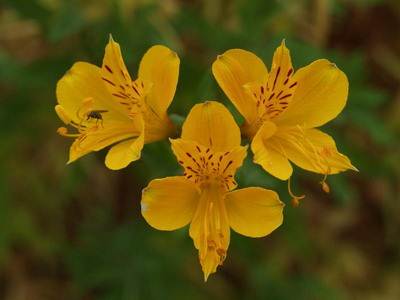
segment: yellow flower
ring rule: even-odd
[[[179,72],[179,59],[176,53],[164,46],[158,45],[151,47],[142,58],[136,80],[132,80],[123,61],[119,44],[111,38],[105,49],[105,54],[101,68],[85,62],[77,62],[72,67],[58,82],[56,91],[58,103],[55,109],[59,117],[65,124],[75,128],[76,133],[68,133],[67,128],[61,127],[58,131],[61,135],[76,138],[70,149],[69,163],[90,152],[100,150],[108,146],[112,146],[107,155],[105,161],[107,167],[114,170],[124,168],[131,162],[139,159],[144,144],[159,140],[168,137],[174,129],[173,125],[167,115],[167,110],[174,96],[177,84]]]
[[[222,89],[245,119],[242,131],[246,136],[252,140],[251,147],[254,154],[254,161],[260,165],[268,172],[279,179],[288,180],[292,174],[292,167],[289,161],[306,170],[327,175],[341,172],[349,169],[356,170],[347,157],[338,152],[334,140],[328,135],[315,128],[320,126],[335,118],[342,110],[346,103],[348,92],[348,81],[345,74],[334,64],[325,59],[319,59],[295,72],[292,66],[290,54],[283,41],[274,54],[271,70],[268,74],[266,66],[255,54],[241,49],[232,49],[219,56],[213,64],[212,69],[214,76]],[[329,191],[324,179],[322,183],[324,190]]]
[[[174,230],[182,227],[190,223],[189,233],[199,253],[199,258],[206,281],[210,274],[216,272],[218,265],[222,265],[226,255],[230,239],[230,228],[241,234],[252,237],[261,237],[267,235],[282,224],[282,216],[283,204],[276,193],[270,190],[254,187],[246,188],[234,191],[237,185],[234,179],[236,169],[240,167],[246,155],[247,147],[240,146],[240,131],[229,111],[221,104],[217,102],[207,102],[194,106],[183,125],[181,138],[171,141],[173,151],[185,171],[184,176],[179,176],[153,180],[143,191],[142,198],[142,215],[151,226],[160,230]]]

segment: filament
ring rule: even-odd
[[[291,177],[289,177],[288,182],[288,192],[289,194],[292,198],[291,202],[292,206],[296,207],[299,206],[300,202],[304,197],[305,199],[305,195],[298,196],[293,193],[291,187]]]

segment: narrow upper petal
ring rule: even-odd
[[[277,95],[280,91],[284,91],[286,86],[289,82],[290,77],[293,75],[293,69],[291,61],[290,53],[288,49],[285,45],[284,39],[281,44],[274,53],[271,69],[271,72],[269,73],[267,86],[268,90],[271,94],[275,93]]]
[[[274,120],[278,125],[285,126],[300,125],[306,128],[312,128],[320,126],[335,118],[343,109],[347,101],[348,89],[348,81],[346,75],[334,64],[324,59],[320,59],[303,68],[299,69],[294,75],[292,80],[297,83],[297,87],[288,107],[278,116]]]
[[[250,82],[260,81],[267,77],[268,73],[267,69],[261,59],[251,52],[240,49],[231,49],[220,55],[218,57],[212,66],[212,72],[220,87],[235,106],[238,111],[242,114],[248,123],[252,123],[257,118],[257,112],[256,103],[243,87],[246,84]]]
[[[213,149],[213,151],[228,151],[240,145],[241,139],[240,130],[232,116],[226,107],[220,103],[213,101],[208,101],[204,103],[195,105],[191,110],[184,123],[182,129],[182,139],[194,141],[206,147]]]
[[[151,90],[146,98],[146,102],[157,115],[161,118],[163,118],[167,110],[173,99],[178,82],[180,61],[178,55],[167,47],[160,45],[155,45],[146,52],[141,61],[138,74],[139,78],[150,83],[152,87]]]
[[[291,161],[295,164],[304,169],[310,171],[323,174],[335,174],[350,169],[357,170],[351,163],[348,157],[338,152],[334,140],[328,135],[317,129],[304,129],[297,127],[289,129],[283,130],[277,133],[270,141],[270,143],[278,143],[282,146],[284,150],[283,154]]]
[[[114,82],[116,85],[128,83],[131,84],[132,80],[126,67],[124,62],[119,44],[112,39],[111,35],[109,41],[105,49],[105,54],[103,59],[102,70],[102,75],[106,76],[111,78],[115,80]]]
[[[149,184],[142,192],[141,209],[142,214],[146,221],[153,227],[160,230],[174,230],[182,227],[188,224],[191,220],[198,204],[199,196],[199,192],[195,185],[183,177],[168,177],[166,178],[153,180]]]
[[[278,178],[282,180],[287,180],[291,175],[293,171],[292,167],[288,160],[284,155],[281,148],[278,143],[271,143],[271,137],[277,132],[277,128],[275,124],[271,122],[265,121],[254,137],[251,144],[251,148],[254,154],[254,162],[262,166],[265,171]]]
[[[273,191],[257,187],[251,187],[234,191],[227,194],[225,200],[226,207],[229,223],[233,230],[243,235],[251,237],[261,237],[269,234],[283,223],[283,210],[284,204],[279,199],[278,194]]]
[[[151,84],[140,80],[136,80],[132,81],[123,59],[120,47],[120,45],[113,40],[110,35],[110,40],[106,47],[101,70],[101,79],[109,92],[109,102],[114,102],[119,108],[122,111],[127,115],[134,113],[142,112],[142,108],[144,105],[144,100],[146,96],[151,88]]]
[[[136,138],[123,141],[113,146],[109,151],[106,157],[105,162],[106,166],[110,169],[114,170],[118,170],[124,168],[134,161],[140,159],[142,150],[144,145],[144,125],[143,120],[141,120],[141,127],[140,134]],[[136,116],[141,119],[143,119],[139,116]]]

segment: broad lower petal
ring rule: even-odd
[[[132,162],[140,159],[141,155],[141,151],[143,147],[143,136],[140,136],[134,139],[130,139],[126,141],[120,142],[112,147],[107,154],[105,161],[107,167],[112,170],[119,170],[124,168],[128,166]]]
[[[229,223],[232,229],[243,235],[251,237],[261,237],[269,234],[283,223],[283,210],[284,204],[279,199],[278,194],[273,191],[256,187],[250,187],[231,192],[226,195],[225,202]]]
[[[199,192],[195,185],[183,177],[168,177],[166,178],[153,180],[149,184],[142,192],[141,209],[142,214],[148,224],[157,229],[162,230],[174,230],[182,227],[188,224],[191,220],[198,204],[199,196]]]
[[[108,168],[114,170],[118,170],[124,168],[134,161],[140,159],[142,150],[144,145],[144,124],[142,119],[141,121],[141,131],[138,137],[134,139],[127,140],[119,143],[113,146],[109,151],[105,159],[105,163]]]
[[[299,69],[294,75],[292,80],[297,83],[296,90],[287,109],[273,120],[280,126],[291,126],[300,125],[306,128],[312,128],[320,126],[335,118],[343,109],[347,101],[348,89],[348,81],[346,75],[334,64],[324,59],[320,59],[303,68]]]
[[[293,170],[291,165],[287,158],[283,155],[279,148],[279,144],[271,142],[271,137],[276,133],[277,129],[275,125],[271,122],[264,122],[254,137],[251,144],[251,148],[254,155],[254,162],[262,166],[263,169],[272,175],[282,180],[287,180],[291,175]]]
[[[197,104],[192,108],[185,121],[182,128],[182,139],[194,141],[206,147],[213,149],[213,151],[228,151],[240,145],[241,141],[240,130],[228,109],[220,103],[213,101],[208,101],[201,104]]]
[[[139,68],[139,78],[151,84],[151,90],[146,98],[146,102],[159,117],[163,118],[167,110],[173,99],[178,82],[180,61],[178,55],[167,47],[160,45],[155,45],[146,52],[141,61]]]
[[[220,55],[218,57],[212,66],[212,71],[215,78],[221,88],[237,109],[244,117],[248,123],[252,123],[257,118],[257,110],[255,102],[245,89],[244,85],[250,82],[260,81],[266,78],[268,74],[267,69],[261,59],[251,52],[240,49],[231,49]]]
[[[323,174],[335,174],[349,169],[353,170],[357,170],[351,163],[348,157],[338,152],[335,142],[330,136],[317,129],[304,129],[297,127],[291,129],[283,130],[277,133],[273,140],[279,140],[279,142],[283,147],[285,156],[296,165],[306,170]]]

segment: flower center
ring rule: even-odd
[[[185,161],[181,160],[177,161],[185,168],[184,176],[188,179],[200,185],[200,187],[209,185],[210,184],[215,184],[226,190],[230,190],[236,186],[236,183],[234,179],[234,175],[235,169],[231,151],[223,152],[214,152],[209,148],[199,145],[193,145],[193,151],[184,153]]]
[[[256,103],[258,115],[261,119],[265,119],[272,120],[284,111],[289,105],[298,84],[297,81],[292,80],[293,70],[291,67],[285,74],[280,67],[272,69],[270,74],[265,82],[251,83],[245,86],[251,94]]]
[[[151,88],[151,83],[138,79],[131,81],[127,79],[123,72],[120,73],[124,76],[124,80],[119,84],[113,80],[113,77],[105,78],[107,77],[102,77],[102,79],[108,87],[114,99],[118,103],[123,106],[129,115],[134,115],[138,113],[144,112],[145,108],[145,97]]]
[[[77,133],[68,133],[68,129],[64,127],[60,127],[58,130],[58,133],[63,136],[72,137],[76,137],[83,138],[86,133],[95,131],[99,129],[104,127],[103,120],[103,115],[109,111],[107,110],[97,109],[93,109],[94,99],[89,97],[82,101],[82,105],[77,111],[75,120],[71,119],[66,113],[63,107],[59,105],[56,106],[56,111],[58,115],[63,121],[64,123],[73,127],[77,130]]]

